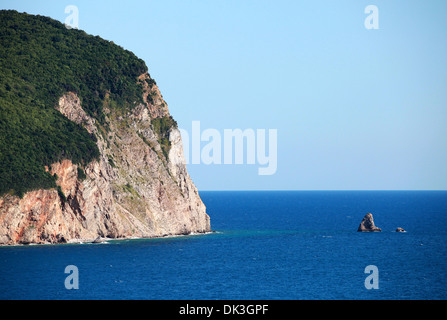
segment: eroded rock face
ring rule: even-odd
[[[359,226],[358,230],[356,231],[361,232],[380,232],[381,230],[380,228],[376,227],[374,223],[373,216],[371,213],[367,213],[364,217],[362,221]]]
[[[91,133],[97,137],[97,143],[101,157],[82,168],[68,160],[52,164],[47,170],[52,174],[57,174],[57,184],[61,189],[65,198],[59,194],[57,190],[38,190],[26,193],[22,199],[15,196],[6,195],[0,198],[0,244],[41,243],[60,243],[78,240],[92,241],[100,237],[116,238],[147,237],[210,232],[210,218],[194,184],[187,173],[180,131],[174,127],[169,131],[169,140],[171,144],[168,157],[162,153],[158,138],[151,125],[151,118],[169,116],[169,111],[158,90],[151,87],[152,103],[140,104],[131,111],[125,112],[105,107],[106,120],[109,131],[104,130],[90,117],[83,110],[78,97],[73,93],[67,93],[59,100],[59,104],[56,108],[70,120],[82,125]],[[143,75],[142,80],[149,76]]]

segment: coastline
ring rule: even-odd
[[[74,239],[70,240],[65,243],[31,243],[25,244],[21,243],[11,244],[0,244],[0,248],[11,247],[24,247],[47,246],[52,246],[75,245],[93,245],[108,244],[111,242],[138,240],[148,240],[167,239],[194,236],[208,235],[218,232],[216,231],[208,231],[206,232],[193,232],[186,234],[168,234],[159,236],[139,237],[133,237],[133,236],[118,238],[113,238],[101,237],[99,242],[93,242],[99,238],[89,239]]]

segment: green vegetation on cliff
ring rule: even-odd
[[[177,128],[177,122],[170,116],[164,116],[166,117],[152,119],[151,123],[154,130],[158,137],[158,141],[161,147],[164,156],[167,160],[171,146],[171,142],[169,140],[169,133],[172,127]]]
[[[66,28],[61,22],[42,16],[36,16],[9,10],[0,10],[0,195],[8,192],[20,195],[30,190],[55,187],[55,177],[44,171],[44,166],[63,159],[70,159],[75,163],[85,165],[100,155],[94,138],[84,128],[68,120],[54,108],[63,94],[68,91],[74,92],[80,97],[83,109],[100,123],[104,123],[103,105],[106,97],[122,108],[131,108],[137,103],[142,103],[142,88],[136,78],[148,70],[145,63],[131,52],[99,37],[88,35],[83,31]]]

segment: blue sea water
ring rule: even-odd
[[[158,239],[111,241],[105,244],[73,244],[49,246],[0,247],[0,299],[156,299],[165,300],[224,299],[279,299],[283,300],[310,299],[447,299],[447,191],[293,191],[287,192],[200,192],[211,218],[212,228],[217,232],[212,234]],[[383,228],[381,233],[357,233],[357,229],[364,215],[369,212],[373,213],[376,226]],[[79,290],[67,290],[64,285],[67,275],[64,271],[67,265],[75,265],[79,271]],[[364,269],[372,264],[378,268],[378,289],[366,289],[365,280],[368,275]],[[405,228],[406,233],[393,232],[398,227]]]

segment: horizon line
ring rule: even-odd
[[[268,189],[236,190],[210,190],[212,189],[206,190],[202,190],[198,189],[199,192],[258,192],[290,192],[299,191],[308,192],[308,191],[312,192],[316,192],[320,191],[325,192],[342,192],[351,191],[349,192],[356,191],[365,192],[374,191],[372,192],[381,191],[388,191],[392,192],[394,191],[401,192],[406,191],[415,192],[413,191],[422,192],[433,192],[431,191],[439,192],[443,192],[447,191],[447,189]]]

